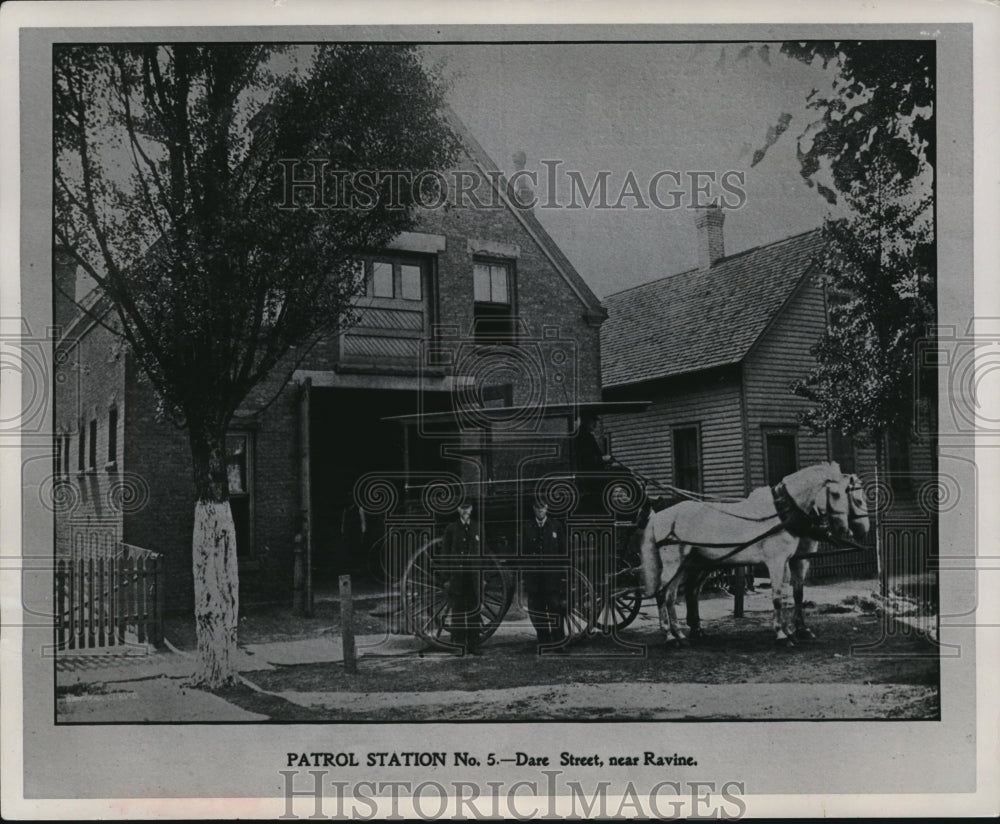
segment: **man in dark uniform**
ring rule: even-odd
[[[442,548],[444,556],[449,556],[452,561],[465,557],[469,559],[469,569],[456,569],[451,575],[448,586],[452,607],[452,641],[466,652],[473,655],[480,655],[479,643],[480,611],[480,572],[474,559],[485,551],[479,524],[472,516],[473,504],[468,500],[463,500],[458,509],[459,519],[448,525],[443,536]]]
[[[564,639],[563,621],[566,613],[566,569],[553,568],[542,570],[526,570],[523,575],[529,616],[535,629],[539,644],[549,645],[560,644]],[[533,506],[533,517],[525,523],[522,532],[522,551],[526,555],[566,556],[565,532],[561,523],[547,516],[547,504],[537,500]],[[552,565],[558,567],[560,560],[553,560]]]
[[[574,440],[574,460],[578,475],[577,486],[581,496],[578,512],[585,515],[607,515],[607,507],[603,499],[604,488],[608,481],[607,477],[602,475],[608,471],[612,464],[611,456],[604,453],[599,420],[593,414],[585,414],[581,417],[578,434]]]

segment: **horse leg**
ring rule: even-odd
[[[686,644],[687,640],[683,633],[680,629],[675,606],[677,591],[684,576],[683,571],[685,567],[684,558],[676,548],[662,549],[660,553],[660,559],[662,564],[660,582],[667,582],[656,592],[656,598],[659,610],[660,628],[665,633],[669,633],[681,644]]]
[[[676,611],[676,597],[679,586],[684,577],[683,569],[680,565],[664,591],[664,603],[661,609],[661,628],[664,628],[664,623],[679,645],[685,646],[689,643],[687,638],[680,627]]]
[[[775,641],[778,645],[790,647],[795,645],[786,629],[783,614],[783,606],[788,568],[788,556],[782,553],[774,553],[767,563],[772,586],[772,596],[773,610],[772,629],[775,634]]]
[[[789,562],[789,567],[794,604],[793,615],[794,637],[799,640],[812,640],[816,638],[815,633],[807,627],[804,618],[804,583],[810,564],[810,560],[801,558]]]
[[[703,638],[705,634],[701,626],[699,606],[699,598],[701,589],[708,575],[710,570],[693,567],[688,570],[685,581],[686,622],[689,629],[689,636],[691,640]]]

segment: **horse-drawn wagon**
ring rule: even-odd
[[[599,469],[583,465],[581,454],[594,446],[582,421],[601,415],[642,411],[644,402],[548,405],[540,408],[507,406],[430,412],[392,418],[404,428],[404,469],[391,493],[402,501],[398,513],[386,518],[385,549],[391,576],[398,580],[403,625],[431,646],[456,649],[469,615],[456,607],[455,581],[475,579],[477,607],[472,613],[479,644],[495,633],[529,576],[556,572],[562,584],[559,643],[546,645],[554,649],[596,632],[616,636],[636,619],[645,596],[656,596],[663,630],[684,641],[672,607],[680,585],[686,586],[689,625],[697,632],[697,593],[706,572],[721,565],[763,563],[769,567],[774,598],[776,639],[785,640],[787,634],[780,603],[788,581],[794,597],[796,631],[807,634],[802,617],[802,584],[819,539],[861,537],[868,528],[863,494],[858,478],[842,474],[834,463],[799,470],[773,489],[761,488],[741,503],[705,499],[673,488],[649,491],[676,495],[677,504],[651,513],[646,479],[613,462]],[[528,551],[520,532],[540,500],[565,532],[559,553],[539,556]],[[472,552],[454,553],[441,541],[446,522],[454,520],[461,501],[473,502],[482,538]],[[388,493],[386,478],[366,476],[355,491],[360,501]]]
[[[593,447],[584,422],[605,414],[642,411],[644,402],[492,407],[431,412],[391,418],[404,428],[404,473],[397,479],[366,475],[359,482],[355,497],[362,502],[389,493],[400,498],[397,513],[386,517],[383,554],[390,578],[398,580],[404,625],[432,646],[451,648],[457,614],[451,585],[456,577],[473,573],[480,581],[479,638],[482,642],[496,631],[528,576],[541,572],[559,573],[565,582],[562,617],[564,635],[569,642],[596,631],[615,632],[634,620],[641,605],[636,564],[631,586],[622,587],[621,566],[639,514],[645,503],[644,484],[623,468],[595,469],[581,453]],[[441,535],[463,499],[473,502],[484,540],[472,556],[447,553]],[[531,554],[523,544],[522,527],[532,516],[534,502],[545,502],[549,515],[564,532],[559,553],[543,555]]]

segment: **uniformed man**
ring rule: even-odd
[[[565,563],[556,558],[552,563],[553,569],[525,570],[523,576],[528,612],[540,645],[561,645],[565,638],[563,626],[566,611],[566,570],[560,566]],[[533,516],[524,524],[522,532],[522,551],[529,556],[566,556],[565,532],[563,526],[558,520],[548,517],[547,504],[536,500],[533,505]],[[558,651],[563,651],[564,647],[557,646]]]
[[[444,556],[468,557],[469,569],[460,569],[453,572],[448,583],[452,609],[452,641],[464,651],[472,655],[480,655],[480,571],[473,558],[482,555],[485,550],[478,521],[472,517],[473,503],[466,498],[458,507],[458,519],[449,524],[443,536],[442,548]]]
[[[607,515],[607,508],[603,498],[604,487],[608,479],[605,474],[611,467],[613,463],[611,456],[605,453],[600,422],[593,414],[585,414],[580,418],[578,434],[574,440],[574,458],[577,474],[577,487],[580,493],[580,502],[576,512],[586,515]]]

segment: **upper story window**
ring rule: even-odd
[[[397,299],[405,301],[422,301],[424,295],[423,266],[411,263],[376,260],[371,263],[371,276],[368,282],[366,292],[369,297],[384,299]]]
[[[358,310],[357,321],[342,333],[340,340],[340,364],[356,369],[383,368],[418,368],[421,344],[432,324],[434,308],[433,260],[430,256],[401,252],[382,254],[358,261],[358,275],[363,273],[364,287],[354,302]]]
[[[474,310],[475,338],[477,342],[493,342],[513,339],[514,334],[514,316],[515,312],[514,299],[513,263],[504,261],[475,261],[473,270],[474,284]]]

